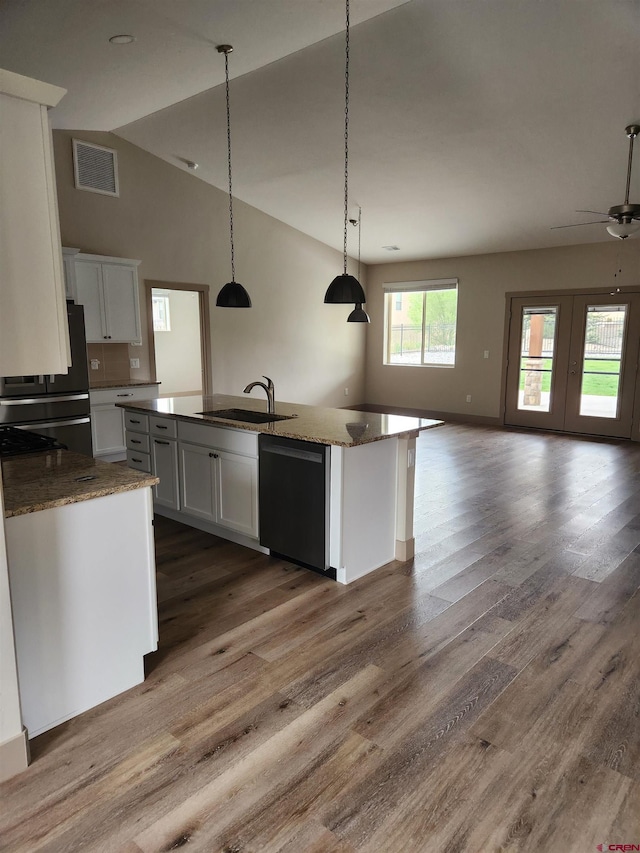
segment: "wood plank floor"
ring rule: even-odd
[[[149,657],[146,683],[31,741],[32,767],[0,787],[0,851],[193,851],[318,853],[444,851],[592,851],[599,844],[640,844],[640,445],[456,425],[423,433],[419,440],[416,493],[417,557],[409,564],[393,563],[346,588],[299,568],[161,518],[156,526],[160,629],[160,651]]]

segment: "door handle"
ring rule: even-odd
[[[570,373],[570,374],[575,375],[576,373],[576,371],[575,370],[571,370]]]

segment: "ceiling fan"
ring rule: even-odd
[[[551,229],[578,227],[585,225],[609,223],[606,230],[613,236],[623,240],[640,229],[640,204],[629,203],[629,197],[633,152],[634,141],[640,132],[640,125],[630,125],[625,128],[626,135],[630,139],[625,199],[624,204],[611,207],[606,213],[588,210],[578,210],[579,213],[589,213],[609,218],[571,225],[555,226]]]

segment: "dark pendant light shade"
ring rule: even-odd
[[[230,109],[229,86],[229,77],[228,56],[233,50],[232,45],[224,44],[217,47],[219,53],[224,54],[225,63],[226,106],[227,128],[228,170],[228,183],[230,235],[231,267],[232,280],[223,286],[216,299],[216,306],[228,308],[250,308],[252,304],[248,293],[243,286],[235,281],[235,265],[233,219],[232,170],[231,147]]]
[[[348,317],[346,322],[358,322],[369,323],[370,319],[368,315],[364,310],[361,303],[358,303]]]
[[[362,308],[362,304],[366,302],[366,296],[362,287],[357,278],[347,273],[347,233],[348,211],[348,158],[349,100],[349,43],[350,23],[349,0],[345,0],[346,23],[345,58],[345,118],[344,141],[344,216],[343,239],[343,273],[335,277],[327,289],[324,299],[325,304],[353,304],[357,307],[348,320],[352,322],[364,322],[369,320]],[[354,316],[359,309],[367,320],[360,319]]]
[[[344,273],[334,278],[326,292],[324,302],[328,304],[361,304],[366,301],[366,297],[363,288],[357,279],[351,275]]]
[[[248,308],[252,306],[250,297],[245,288],[238,282],[232,281],[224,285],[218,294],[216,302],[216,307],[235,308]]]

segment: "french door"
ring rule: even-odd
[[[512,425],[625,438],[631,437],[640,336],[640,294],[633,293],[526,297],[511,298],[506,389],[505,423]]]

